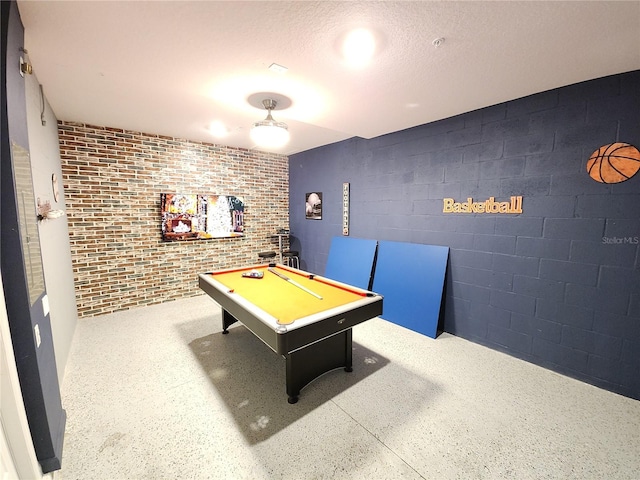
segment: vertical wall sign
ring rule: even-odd
[[[349,236],[349,191],[350,183],[343,183],[343,233],[342,231],[343,236]]]

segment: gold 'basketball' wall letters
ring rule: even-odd
[[[498,214],[519,214],[523,212],[522,207],[522,196],[511,196],[510,201],[500,202],[496,202],[494,197],[490,197],[486,201],[480,202],[474,202],[472,198],[468,197],[466,202],[455,202],[453,198],[443,198],[443,213],[475,213]]]

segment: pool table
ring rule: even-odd
[[[263,264],[199,274],[199,287],[221,306],[223,312],[222,325],[224,334],[228,334],[228,327],[237,321],[243,324],[276,353],[286,358],[286,391],[289,404],[296,403],[302,388],[320,375],[336,368],[344,367],[345,371],[352,372],[352,327],[382,314],[383,299],[381,295],[300,270],[279,264]]]

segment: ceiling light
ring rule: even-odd
[[[277,148],[286,144],[289,140],[289,134],[287,125],[283,122],[278,122],[273,119],[271,112],[276,107],[277,103],[274,99],[266,99],[261,102],[268,111],[267,119],[254,123],[251,132],[251,138],[259,147],[273,148]]]
[[[343,53],[344,57],[351,66],[358,67],[365,66],[372,57],[375,51],[375,40],[373,34],[367,29],[362,28],[352,31],[347,35],[343,44]]]

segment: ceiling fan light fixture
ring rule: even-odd
[[[262,102],[268,113],[267,117],[263,120],[254,123],[250,134],[252,139],[258,146],[268,148],[278,148],[283,146],[289,142],[289,133],[287,124],[283,122],[279,122],[273,119],[271,112],[276,107],[277,103],[274,99],[266,99]]]

